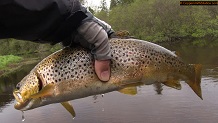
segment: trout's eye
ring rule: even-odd
[[[43,85],[41,78],[37,76],[38,82],[38,86],[39,90],[37,91],[40,91],[42,89]]]
[[[21,84],[19,82],[16,86],[16,89],[19,90],[21,86]]]

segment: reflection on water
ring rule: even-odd
[[[162,94],[162,90],[163,90],[162,86],[164,86],[160,83],[157,83],[153,84],[155,88],[155,90],[157,93],[158,94]]]
[[[24,111],[22,111],[22,122],[26,121],[25,120]]]
[[[176,52],[182,59],[188,63],[200,63],[204,65],[218,65],[218,56],[217,51],[218,51],[217,47],[197,47],[190,44],[191,43],[187,41],[182,43],[167,44],[169,45],[164,44],[163,46],[173,51],[177,51]]]
[[[81,99],[71,101],[77,114],[76,118],[73,120],[70,114],[59,104],[54,104],[27,111],[24,113],[25,117],[24,123],[48,123],[46,122],[59,123],[61,122],[66,123],[107,123],[160,123],[211,123],[215,123],[218,119],[218,100],[217,96],[218,90],[218,48],[199,48],[193,47],[187,44],[178,44],[180,45],[166,46],[170,49],[178,52],[183,59],[189,63],[199,63],[203,64],[202,77],[202,91],[204,100],[202,100],[198,97],[195,94],[185,82],[181,82],[182,86],[182,90],[176,90],[162,85],[158,83],[151,85],[141,86],[137,87],[137,93],[135,96],[125,95],[118,92],[113,92],[105,94],[104,96],[100,95],[96,95]],[[14,103],[14,99],[12,95],[12,91],[18,81],[23,78],[34,65],[24,66],[22,70],[13,74],[8,77],[0,78],[0,118],[2,123],[22,123],[22,112],[18,111],[13,108]]]

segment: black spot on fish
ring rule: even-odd
[[[147,65],[148,64],[151,62],[147,61]]]

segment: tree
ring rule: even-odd
[[[110,10],[117,6],[118,4],[118,0],[111,0],[110,5]]]
[[[215,6],[179,6],[178,1],[172,0],[167,0],[163,1],[159,0],[112,0],[111,3],[111,9],[109,13],[108,23],[112,25],[113,29],[118,30],[127,30],[133,35],[137,38],[152,41],[170,41],[179,39],[190,38],[188,39],[206,38],[210,40],[217,40],[218,34],[218,15],[217,17],[218,8]],[[198,43],[203,41],[198,40]]]
[[[118,5],[122,5],[129,4],[135,1],[136,0],[111,0],[110,6],[110,10],[111,9],[117,6]]]
[[[106,21],[108,20],[109,10],[106,3],[106,0],[101,0],[101,4],[99,8],[100,11],[97,12],[96,15],[99,19]]]
[[[81,4],[84,4],[88,1],[85,0],[80,0]]]
[[[101,0],[101,7],[100,5],[101,11],[108,12],[108,8],[106,2],[106,0]]]

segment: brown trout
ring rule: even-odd
[[[94,69],[94,61],[91,52],[81,47],[68,48],[68,47],[58,51],[50,55],[37,64],[26,77],[23,78],[17,85],[13,93],[17,102],[15,105],[15,109],[23,111],[54,103],[60,103],[75,117],[75,113],[72,106],[67,101],[93,95],[100,94],[123,89],[137,85],[146,84],[151,84],[158,82],[170,87],[178,89],[181,89],[180,80],[184,80],[201,99],[202,97],[200,84],[201,82],[201,65],[194,65],[186,64],[176,55],[172,52],[156,44],[136,39],[119,39],[115,38],[109,40],[112,53],[111,68],[111,77],[109,81],[105,83],[101,82],[96,75]]]

